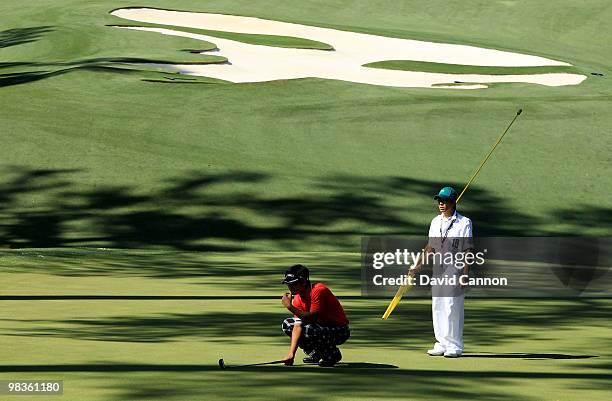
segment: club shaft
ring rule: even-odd
[[[276,361],[265,362],[250,364],[242,365],[226,366],[226,368],[237,368],[248,367],[259,366],[277,364],[283,363],[286,361],[284,360],[278,360]]]

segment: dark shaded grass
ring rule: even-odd
[[[2,319],[5,327],[1,334],[11,336],[51,337],[95,341],[142,342],[158,342],[181,341],[186,338],[201,338],[210,341],[240,344],[243,336],[255,336],[266,342],[281,343],[285,340],[279,327],[286,314],[279,308],[278,312],[206,312],[215,301],[206,300],[199,306],[203,312],[189,313],[167,313],[159,315],[100,317],[94,319],[78,318],[63,320],[46,320]],[[465,337],[472,347],[493,346],[519,341],[528,341],[541,336],[543,329],[549,331],[587,322],[591,325],[603,327],[612,310],[610,303],[604,300],[540,301],[522,305],[520,300],[506,303],[498,302],[491,311],[491,302],[473,301],[466,303],[466,320]],[[344,299],[344,305],[351,323],[352,336],[349,343],[366,347],[375,338],[377,346],[386,347],[404,346],[407,338],[418,339],[431,330],[431,310],[427,305],[404,302],[390,320],[382,322],[380,316],[386,301]],[[596,357],[596,355],[571,355],[555,352],[492,354],[474,352],[466,356],[477,358],[564,359],[574,359]],[[29,328],[10,329],[11,323],[27,323]],[[280,304],[277,298],[265,303],[271,306]],[[417,340],[419,344],[427,344],[428,338]],[[546,321],[546,328],[538,329],[542,321]],[[223,297],[218,302],[226,302]]]
[[[0,237],[5,245],[15,248],[45,248],[79,246],[101,246],[117,248],[147,248],[158,247],[187,251],[212,251],[248,249],[251,241],[270,240],[285,244],[315,241],[326,241],[331,237],[336,238],[337,249],[354,249],[354,245],[345,239],[365,235],[423,235],[424,228],[407,217],[420,211],[409,207],[399,210],[389,202],[406,194],[415,197],[429,196],[439,186],[438,182],[398,176],[371,178],[343,176],[331,176],[314,183],[311,192],[298,196],[271,197],[252,191],[252,183],[264,184],[275,179],[271,174],[249,171],[242,171],[214,174],[196,171],[167,181],[165,187],[141,195],[135,187],[104,185],[88,188],[71,179],[71,172],[61,169],[32,169],[16,167],[9,171],[10,179],[0,186],[0,212],[3,218],[0,224]],[[475,186],[470,188],[471,201],[463,212],[478,223],[478,236],[508,236],[530,234],[550,234],[537,228],[540,221],[511,207],[506,199]],[[548,214],[561,224],[573,224],[577,212],[582,222],[612,223],[612,208],[584,206],[580,211],[563,208],[551,209]],[[238,210],[275,222],[264,226],[256,225],[232,212]],[[34,208],[25,208],[21,201],[29,196],[42,196],[49,201]],[[41,79],[40,75],[17,75],[6,79],[18,80]],[[336,228],[342,222],[353,222],[358,230]],[[232,184],[232,191],[217,192],[216,185]],[[80,227],[90,227],[89,234],[75,235]],[[213,244],[218,240],[231,241],[231,245]],[[554,233],[572,235],[572,231]],[[459,187],[461,183],[449,183]]]
[[[349,397],[356,394],[372,399],[381,398],[396,398],[400,393],[413,399],[428,399],[432,396],[454,399],[489,400],[517,400],[517,394],[505,391],[508,385],[521,382],[523,386],[548,387],[554,384],[555,388],[564,382],[587,384],[592,391],[604,391],[612,375],[594,372],[568,372],[488,370],[464,371],[457,369],[422,370],[417,368],[390,369],[382,365],[367,363],[364,368],[358,364],[326,369],[317,367],[301,366],[289,368],[282,366],[249,367],[221,371],[217,365],[135,364],[98,364],[6,365],[0,366],[0,372],[51,372],[57,374],[76,372],[81,373],[123,373],[129,375],[129,383],[116,385],[120,392],[119,399],[148,399],[169,398],[174,399],[199,398],[205,394],[216,399],[234,399],[237,392],[246,391],[244,398],[253,400],[268,399],[272,395],[268,392],[273,388],[276,400],[294,399],[285,395],[285,391],[296,382],[306,383],[317,391],[304,392],[300,399],[317,400],[324,394],[340,397]],[[538,400],[541,395],[534,394],[530,396],[522,395],[521,399]],[[140,372],[148,372],[147,379],[135,374]],[[209,385],[215,386],[219,391],[211,393]],[[202,383],[205,376],[206,388]]]
[[[0,49],[34,42],[40,39],[45,33],[52,32],[55,28],[52,26],[34,26],[36,27],[16,28],[0,31]]]

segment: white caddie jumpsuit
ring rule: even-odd
[[[460,296],[435,296],[432,288],[432,317],[434,332],[436,340],[434,350],[441,351],[463,353],[464,302],[464,296],[462,292]],[[438,252],[462,252],[473,247],[472,232],[472,220],[456,212],[449,218],[445,218],[441,213],[432,220],[429,231],[430,245]],[[440,277],[445,275],[449,277],[456,276],[457,284],[463,268],[459,268],[454,264],[434,265],[434,276]]]

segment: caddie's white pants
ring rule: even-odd
[[[432,297],[432,316],[434,332],[436,340],[435,349],[445,351],[454,351],[463,352],[463,336],[464,314],[464,295],[454,297]]]

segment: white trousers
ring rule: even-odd
[[[464,301],[464,295],[455,297],[432,297],[432,318],[434,331],[436,342],[434,349],[444,351],[454,351],[463,352]]]

